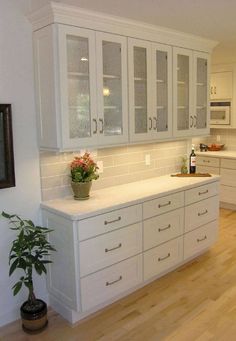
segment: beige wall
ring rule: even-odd
[[[113,148],[100,149],[91,153],[96,161],[103,161],[103,172],[98,180],[93,182],[93,190],[140,180],[148,178],[162,175],[179,171],[180,169],[181,156],[186,155],[187,149],[187,141],[176,141],[170,142],[138,145]],[[41,152],[40,162],[41,166],[41,174],[42,200],[49,200],[62,197],[67,196],[72,194],[70,186],[69,165],[76,153],[62,153],[58,154],[50,152]],[[146,154],[150,154],[151,163],[148,167],[144,162]]]

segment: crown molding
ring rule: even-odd
[[[211,40],[182,32],[159,26],[152,25],[137,21],[120,17],[105,14],[88,10],[73,6],[71,6],[56,2],[49,2],[51,3],[28,15],[29,20],[32,23],[33,31],[36,31],[43,27],[47,26],[54,23],[75,26],[102,31],[115,34],[162,43],[164,44],[202,51],[211,53],[212,49],[219,43],[217,41]]]

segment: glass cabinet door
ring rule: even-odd
[[[190,131],[194,125],[193,109],[192,96],[192,82],[193,84],[192,74],[193,66],[192,51],[180,48],[173,48],[173,56],[174,60],[173,64],[174,68],[173,71],[174,107],[174,125],[175,135],[179,136],[190,135]]]
[[[96,34],[97,56],[97,89],[98,111],[98,122],[99,140],[104,144],[106,140],[112,143],[128,142],[127,95],[127,41],[125,37],[113,36],[114,35],[97,32]]]
[[[62,133],[63,145],[69,148],[83,147],[93,144],[92,140],[97,138],[96,133],[97,128],[96,113],[96,79],[95,56],[95,33],[89,30],[72,27],[60,27],[59,36],[59,51],[61,70],[61,93],[62,113],[61,117],[63,134]]]
[[[150,139],[153,132],[153,118],[151,114],[151,93],[152,89],[151,80],[151,44],[147,42],[140,41],[135,39],[129,39],[129,93],[130,97],[129,97],[130,130],[131,140],[138,141]]]
[[[194,107],[195,105],[194,124],[194,129],[200,130],[207,129],[208,125],[209,107],[209,93],[208,89],[209,79],[208,62],[208,57],[206,54],[194,52],[194,63],[195,83],[195,100]]]
[[[153,98],[154,102],[153,113],[153,129],[156,133],[153,137],[167,137],[171,135],[172,131],[172,122],[171,118],[172,112],[172,57],[172,51],[171,47],[154,44],[152,47],[153,61],[152,68],[152,72],[154,79],[153,84],[154,94]]]

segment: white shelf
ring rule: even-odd
[[[115,109],[119,109],[119,107],[117,106],[104,106],[104,110]]]
[[[197,86],[206,86],[206,83],[203,83],[199,82],[198,81]]]
[[[147,79],[146,78],[136,77],[133,79],[136,81],[147,81]]]
[[[118,79],[118,81],[121,77],[120,76],[112,75],[103,75],[103,78],[106,79]]]
[[[167,107],[163,106],[156,106],[156,109],[165,109]]]
[[[184,81],[177,81],[178,85],[185,85],[188,84]]]
[[[144,106],[136,106],[133,108],[141,110],[142,109],[148,109]]]
[[[85,78],[89,78],[89,74],[85,73],[73,72],[68,72],[68,77],[75,77],[82,78],[80,77]]]
[[[156,79],[156,83],[158,83],[165,84],[167,82],[164,80],[160,79]]]

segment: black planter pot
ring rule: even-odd
[[[36,299],[36,305],[33,305],[28,302],[30,301],[25,301],[20,308],[22,321],[22,327],[25,332],[32,334],[38,333],[42,331],[47,325],[48,324],[47,315],[47,304],[43,301],[44,300]]]

